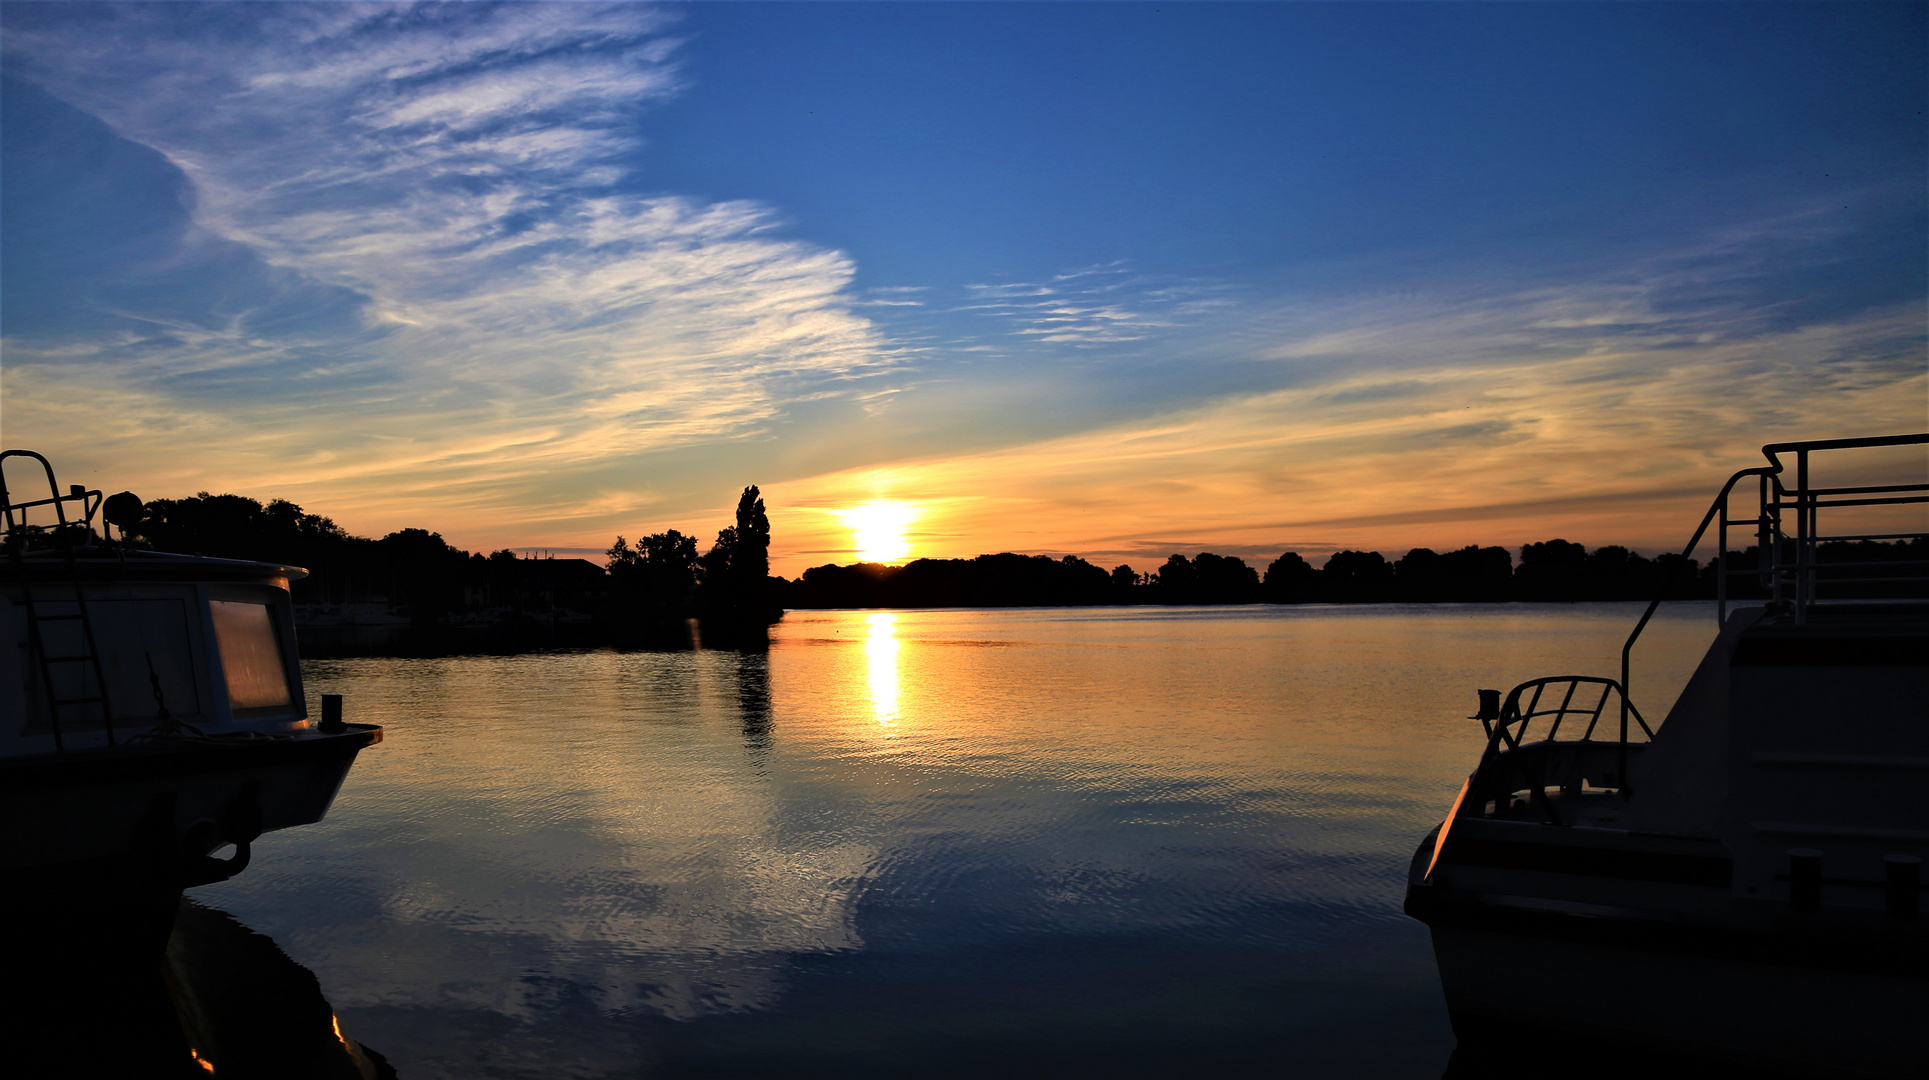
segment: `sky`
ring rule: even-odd
[[[292,500],[364,536],[424,526],[462,547],[586,554],[667,527],[711,538],[753,482],[769,503],[776,573],[853,559],[865,524],[901,524],[900,558],[1018,550],[1154,569],[1170,552],[1235,554],[1261,566],[1280,553],[1571,541],[1676,549],[1721,481],[1769,442],[1929,428],[1929,13],[1924,4],[590,4],[0,4],[0,439],[49,454],[66,481],[166,498],[204,490]]]

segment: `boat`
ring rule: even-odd
[[[1428,925],[1448,1010],[1462,1047],[1531,1044],[1571,1062],[1625,1050],[1769,1074],[1825,1076],[1929,1076],[1922,1024],[1929,1011],[1929,928],[1922,915],[1922,862],[1929,850],[1929,530],[1923,527],[1925,434],[1767,444],[1764,465],[1739,470],[1723,485],[1682,554],[1689,567],[1698,543],[1713,530],[1718,634],[1664,720],[1650,724],[1629,696],[1631,653],[1661,601],[1650,603],[1623,646],[1620,676],[1555,675],[1478,693],[1486,746],[1443,821],[1422,840],[1410,864],[1404,910]],[[1839,553],[1882,543],[1886,562],[1844,560]],[[1730,552],[1731,530],[1754,533],[1752,552]]]
[[[11,648],[0,649],[0,805],[10,829],[0,859],[6,872],[60,880],[89,879],[93,896],[140,895],[223,881],[247,868],[253,844],[263,833],[321,821],[359,751],[381,740],[381,726],[344,722],[339,695],[324,696],[321,718],[310,718],[299,667],[288,584],[306,572],[286,565],[148,551],[105,539],[105,524],[133,525],[142,510],[138,498],[124,493],[111,500],[77,485],[63,493],[46,458],[32,451],[6,450],[0,459],[29,458],[42,466],[50,495],[16,502],[0,477],[0,511],[4,511],[6,558],[0,565],[0,593],[8,598]],[[46,527],[28,522],[35,509],[53,514]]]
[[[8,643],[0,649],[0,868],[5,875],[0,906],[10,918],[4,942],[11,1020],[58,1025],[73,1014],[78,994],[99,1010],[139,1009],[150,1003],[183,890],[230,879],[246,869],[263,834],[317,822],[326,814],[358,753],[383,738],[380,725],[345,722],[340,695],[321,695],[320,717],[310,716],[299,667],[289,584],[306,573],[294,566],[145,550],[127,541],[144,510],[138,497],[58,484],[51,463],[33,450],[0,451],[0,509],[5,525],[0,591],[6,601]],[[37,462],[49,494],[18,499],[6,485],[5,465]],[[145,1040],[172,1065],[190,1058],[164,1017]],[[33,972],[33,993],[19,996],[25,972]],[[143,1060],[138,1054],[114,1060],[130,1069]]]

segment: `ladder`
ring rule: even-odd
[[[56,751],[65,750],[63,711],[98,705],[108,746],[116,745],[112,715],[106,695],[106,683],[75,552],[74,525],[91,531],[92,515],[101,495],[75,484],[67,495],[61,495],[50,463],[40,454],[27,450],[0,450],[0,512],[4,513],[6,547],[19,583],[26,613],[28,636],[45,690]],[[62,602],[54,597],[37,598],[26,556],[29,537],[35,532],[27,523],[27,509],[51,505],[57,522],[53,535],[54,545],[61,554],[68,574],[61,585],[72,589],[73,613],[46,613],[45,606]],[[29,457],[41,463],[50,489],[50,498],[14,503],[4,481],[4,460],[13,457]],[[50,654],[45,625],[78,621],[80,632],[80,651],[62,655]],[[77,695],[63,698],[54,673],[68,665],[84,665]],[[82,519],[70,523],[65,514],[64,503],[78,500]],[[89,671],[94,676],[91,694],[84,678]]]

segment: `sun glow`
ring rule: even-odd
[[[905,530],[919,515],[918,508],[910,504],[888,500],[871,500],[836,514],[853,535],[853,544],[860,561],[886,563],[903,560],[910,552],[911,546]]]

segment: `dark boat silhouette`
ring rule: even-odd
[[[1561,675],[1481,694],[1487,747],[1444,822],[1422,841],[1409,870],[1406,912],[1429,925],[1449,1009],[1463,1048],[1522,1046],[1579,1060],[1634,1046],[1781,1074],[1920,1077],[1929,1067],[1920,1032],[1929,1010],[1929,930],[1921,916],[1921,864],[1929,846],[1929,568],[1920,557],[1877,564],[1825,560],[1824,544],[1899,541],[1921,547],[1929,531],[1842,526],[1846,517],[1929,503],[1919,455],[1906,476],[1875,476],[1853,459],[1877,457],[1889,465],[1929,435],[1769,444],[1766,466],[1739,471],[1721,490],[1683,556],[1713,527],[1722,554],[1732,526],[1757,533],[1756,560],[1718,556],[1720,633],[1664,722],[1650,725],[1628,698],[1628,655],[1656,606],[1651,604],[1624,648],[1621,678]],[[1825,454],[1857,481],[1821,487],[1812,480],[1812,459]],[[1753,515],[1731,518],[1730,497],[1748,479],[1760,489]],[[1729,584],[1766,589],[1766,603],[1730,607]]]
[[[320,722],[307,715],[287,583],[305,572],[290,566],[137,550],[104,537],[107,522],[125,527],[139,519],[138,498],[58,485],[48,460],[33,451],[7,450],[0,459],[37,461],[49,489],[46,497],[17,499],[0,478],[5,530],[0,589],[7,602],[6,644],[0,650],[0,860],[7,885],[0,898],[13,932],[5,936],[9,1026],[35,1033],[34,1045],[61,1047],[64,1072],[75,1075],[112,1068],[126,1075],[171,1075],[192,1057],[178,1028],[154,1004],[164,956],[184,888],[226,880],[246,868],[262,834],[322,820],[359,751],[382,738],[380,726],[342,722],[340,698],[326,697]],[[111,1039],[53,1038],[103,1013],[124,1017]]]

